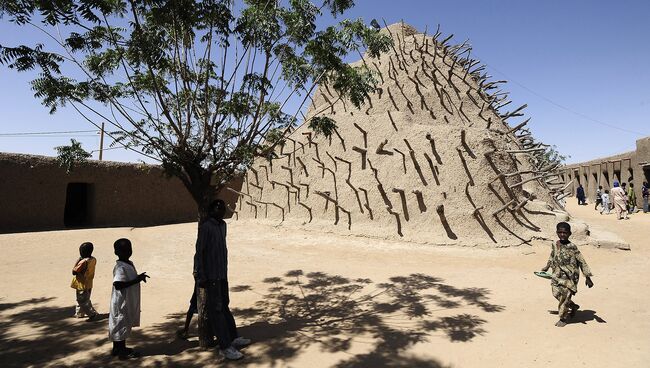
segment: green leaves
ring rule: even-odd
[[[236,22],[235,31],[239,36],[244,47],[260,48],[266,51],[270,51],[273,45],[281,36],[281,28],[278,8],[275,1],[250,1],[246,1],[249,6],[243,9],[239,18]]]
[[[332,15],[336,16],[338,14],[343,14],[347,10],[354,6],[354,0],[323,0],[323,4],[329,8],[332,14]]]
[[[334,76],[333,87],[342,95],[348,97],[351,102],[358,108],[362,106],[369,97],[369,93],[374,90],[377,83],[377,81],[372,72],[366,67],[352,67],[348,65],[344,65],[339,73]]]
[[[220,178],[226,178],[251,164],[255,156],[271,157],[276,146],[283,143],[286,135],[296,124],[317,85],[324,85],[357,107],[363,106],[378,81],[366,66],[353,67],[347,64],[349,58],[365,52],[368,57],[376,57],[390,48],[390,38],[359,19],[342,21],[325,27],[318,27],[318,17],[328,10],[335,18],[354,5],[353,0],[287,0],[279,1],[257,0],[0,0],[0,17],[25,27],[37,27],[49,44],[0,46],[0,63],[18,71],[37,70],[41,72],[32,83],[35,96],[54,113],[62,105],[72,105],[90,121],[101,120],[118,130],[110,135],[114,141],[161,161],[168,173],[178,176],[192,192],[200,189],[207,175],[217,169]],[[313,116],[308,124],[317,134],[332,135],[337,123],[329,117]],[[203,197],[193,192],[195,198]]]
[[[221,114],[232,117],[233,119],[238,120],[242,119],[252,114],[255,110],[257,105],[253,99],[249,94],[242,92],[237,92],[232,94],[230,100],[223,102],[221,110]]]
[[[248,74],[244,75],[242,82],[242,89],[247,90],[251,92],[257,92],[264,91],[268,90],[271,86],[271,81],[262,74],[253,72]]]
[[[71,144],[68,146],[61,146],[55,147],[57,154],[57,161],[61,167],[65,168],[67,175],[74,169],[74,166],[79,164],[79,163],[87,161],[87,159],[91,157],[90,153],[86,151],[81,147],[81,143],[71,138]]]
[[[317,134],[322,134],[326,137],[330,137],[336,128],[336,121],[326,116],[317,116],[310,119],[308,127]]]
[[[282,145],[284,144],[286,140],[284,137],[283,129],[275,128],[274,129],[270,129],[266,134],[265,139],[268,146]]]
[[[64,42],[71,52],[75,52],[82,51],[91,52],[112,44],[127,45],[124,41],[124,36],[122,35],[126,30],[119,27],[112,27],[96,26],[82,34],[75,32],[71,32]]]
[[[280,16],[286,28],[285,34],[289,41],[289,42],[301,45],[305,44],[314,34],[316,27],[315,22],[316,16],[320,14],[318,8],[310,2],[306,0],[289,0],[290,9],[284,9],[280,12]]]
[[[85,64],[89,71],[93,74],[99,77],[103,77],[111,74],[121,66],[121,62],[124,56],[122,49],[108,49],[103,52],[90,54],[86,57]]]
[[[61,25],[77,24],[83,22],[96,23],[100,22],[103,16],[115,15],[119,16],[124,14],[126,10],[126,2],[122,0],[83,0],[79,1],[67,0],[51,0],[47,1],[37,0],[4,0],[0,2],[0,17],[8,14],[10,21],[20,25],[26,24],[35,18],[40,19],[42,23],[53,25],[63,24]]]
[[[20,71],[24,71],[31,70],[38,67],[45,73],[60,73],[60,64],[64,58],[55,53],[47,52],[43,51],[43,44],[38,44],[33,48],[22,45],[15,47],[6,47],[0,44],[0,64],[4,64],[13,69]]]
[[[284,129],[295,126],[296,120],[293,116],[286,113],[281,110],[281,106],[279,102],[265,102],[262,109],[262,114],[267,117],[269,123],[272,128],[271,129],[279,128]]]
[[[546,151],[543,154],[539,166],[544,167],[548,165],[563,164],[570,156],[563,155],[558,151],[556,145],[551,145],[553,146],[548,147]]]
[[[80,85],[77,85],[75,80],[65,77],[55,77],[50,74],[42,73],[39,78],[34,79],[31,83],[34,96],[42,99],[43,105],[49,107],[51,114],[55,112],[59,106],[65,105],[66,101],[70,99],[77,99],[81,96],[82,100],[88,93],[87,89]]]

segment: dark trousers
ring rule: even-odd
[[[224,349],[230,346],[233,340],[238,337],[234,318],[229,308],[229,290],[227,280],[217,280],[208,282],[206,289],[207,298],[206,305],[208,317],[208,322],[210,326],[211,330],[218,339],[219,348]]]

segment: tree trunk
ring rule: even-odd
[[[216,197],[215,187],[211,182],[212,175],[210,170],[205,170],[199,167],[193,166],[185,167],[188,179],[183,182],[197,204],[198,214],[197,241],[198,239],[198,230],[200,226],[208,217],[208,209],[210,204]],[[195,283],[197,298],[198,328],[199,346],[203,349],[207,349],[213,346],[214,334],[211,330],[208,319],[207,307],[207,290],[198,286],[198,283]]]
[[[203,350],[208,349],[213,346],[213,339],[214,339],[208,320],[208,314],[206,309],[207,303],[207,297],[206,288],[202,288],[197,286],[197,297],[198,319],[198,329],[199,345]]]
[[[203,349],[208,349],[213,346],[214,335],[211,329],[208,321],[207,304],[207,297],[206,288],[202,288],[196,285],[197,291],[198,326],[199,346]],[[193,196],[198,203],[198,223],[199,227],[208,216],[208,207],[214,198],[214,188],[210,185],[198,195]],[[197,232],[197,239],[198,237],[198,230]]]

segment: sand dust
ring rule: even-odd
[[[569,205],[573,215],[619,234],[632,245],[632,251],[581,248],[595,275],[595,287],[587,290],[582,280],[575,301],[583,307],[574,322],[561,329],[554,326],[557,316],[548,312],[557,308],[548,281],[531,274],[544,265],[549,251],[547,244],[500,249],[479,249],[429,246],[307,232],[292,232],[242,221],[232,223],[229,229],[231,301],[242,334],[252,338],[255,343],[245,350],[246,358],[235,365],[289,367],[544,367],[573,366],[598,367],[646,367],[650,357],[649,264],[650,215],[636,214],[627,221],[617,221],[613,216],[598,215],[588,206]],[[200,352],[193,324],[189,341],[176,340],[173,333],[181,327],[192,286],[191,269],[195,223],[145,228],[118,228],[11,234],[0,235],[0,249],[2,253],[0,292],[0,367],[45,366],[120,366],[120,362],[109,358],[106,321],[91,323],[74,319],[74,292],[69,288],[70,270],[81,241],[94,241],[98,263],[92,299],[99,312],[106,312],[110,296],[111,271],[114,261],[111,242],[125,235],[135,243],[133,260],[139,271],[147,271],[152,277],[142,289],[142,326],[129,342],[144,354],[130,366],[199,366],[224,364],[215,351]]]

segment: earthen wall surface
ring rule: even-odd
[[[54,158],[42,156],[4,153],[0,154],[0,233],[35,230],[63,229],[67,187],[69,183],[88,183],[90,188],[87,227],[120,226],[144,226],[193,221],[197,220],[197,206],[179,179],[166,177],[160,167],[151,165],[96,161],[88,161],[77,166],[68,174],[58,164]],[[226,201],[233,202],[231,193],[224,191]]]
[[[620,154],[565,166],[562,171],[562,177],[567,186],[567,192],[569,192],[575,197],[578,186],[582,184],[585,190],[585,193],[589,201],[594,203],[598,186],[602,186],[604,191],[612,188],[614,180],[620,183],[633,183],[637,200],[636,205],[639,209],[642,205],[641,189],[644,181],[650,181],[650,141],[650,137],[646,137],[636,141],[636,150]]]

